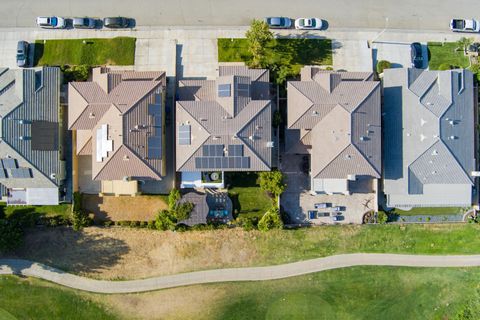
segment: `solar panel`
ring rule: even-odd
[[[221,97],[230,97],[231,95],[231,85],[229,84],[219,84],[218,87],[218,96]]]
[[[2,159],[2,161],[3,167],[7,169],[15,168],[19,167],[17,165],[16,159],[8,158],[4,158],[6,159]]]
[[[228,155],[231,156],[235,157],[239,157],[243,156],[243,145],[229,145],[228,148]]]
[[[12,168],[11,170],[10,168],[11,177],[14,178],[31,178],[31,173],[29,168]]]
[[[225,158],[222,158],[222,164],[221,168],[228,168],[229,161],[227,157],[223,157]]]
[[[202,162],[201,164],[201,159],[200,157],[196,157],[195,160],[195,166],[197,169],[201,168]]]
[[[182,125],[180,126],[179,127],[179,145],[190,145],[191,143],[191,126],[189,125]]]
[[[207,157],[210,156],[210,150],[209,145],[204,145],[202,146],[203,156]]]
[[[250,168],[250,157],[242,157],[242,168]]]
[[[222,168],[222,157],[215,157],[215,168]]]
[[[209,158],[204,157],[200,159],[202,159],[202,166],[200,167],[204,168],[208,168],[209,163],[208,160]]]
[[[147,142],[147,150],[148,152],[147,157],[151,159],[161,159],[162,153],[162,141],[161,137],[157,136],[149,136]]]

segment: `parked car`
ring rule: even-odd
[[[309,210],[308,213],[308,218],[311,219],[316,219],[317,217],[317,211],[315,210]]]
[[[323,208],[327,208],[329,207],[329,203],[315,203],[314,206],[315,209]]]
[[[53,16],[51,17],[37,17],[36,22],[39,27],[45,28],[62,29],[66,27],[66,22],[64,18],[60,17]]]
[[[74,28],[83,29],[92,29],[96,27],[96,20],[92,18],[85,17],[81,18],[82,17],[76,17],[78,18],[73,18],[73,26]]]
[[[19,41],[17,44],[17,51],[16,58],[17,66],[20,67],[26,67],[28,62],[28,49],[29,45],[28,42],[24,41]]]
[[[480,26],[479,21],[478,21],[474,19],[452,19],[450,23],[450,29],[455,32],[480,32]]]
[[[336,206],[331,209],[336,212],[340,211],[344,211],[345,209],[345,207],[341,206]]]
[[[318,30],[322,29],[323,25],[322,20],[318,18],[299,18],[295,20],[295,27],[296,29],[309,30]]]
[[[419,68],[423,68],[423,61],[424,63],[423,57],[422,46],[420,43],[416,42],[415,42],[411,44],[411,59],[412,67]]]
[[[129,22],[127,18],[123,17],[106,17],[108,18],[104,18],[103,23],[104,27],[111,28],[126,28],[129,26]]]
[[[270,28],[275,29],[281,29],[290,28],[292,24],[291,23],[291,19],[286,17],[268,17],[264,20]]]

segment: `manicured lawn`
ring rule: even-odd
[[[118,37],[109,39],[84,39],[62,40],[47,40],[45,44],[43,39],[35,41],[35,65],[88,65],[92,66],[101,65],[134,65],[135,45],[136,39],[128,37]]]
[[[266,58],[268,66],[285,66],[288,70],[289,76],[295,76],[299,74],[301,68],[305,65],[332,65],[332,52],[330,39],[277,39],[267,46]],[[252,57],[248,51],[248,44],[246,39],[231,39],[221,38],[217,39],[218,47],[218,58],[219,62],[244,62],[249,63]],[[271,75],[275,77],[275,72]]]
[[[10,276],[0,276],[0,318],[4,319],[3,314],[9,314],[17,319],[115,319],[116,317],[102,306],[88,298],[88,295],[58,286],[52,285],[47,282],[31,278],[25,279],[21,279]]]
[[[34,213],[39,216],[45,216],[49,217],[54,216],[58,216],[69,217],[71,213],[71,204],[62,204],[55,206],[51,205],[51,206],[47,205],[43,206],[8,206],[4,203],[0,203],[0,210],[7,216],[11,215],[17,212],[25,212]]]
[[[400,215],[404,216],[419,215],[443,215],[462,214],[464,213],[464,209],[460,207],[426,207],[422,208],[418,207],[419,208],[413,208],[410,210],[406,211],[398,209],[394,209],[393,212]]]
[[[234,209],[234,213],[240,214],[243,216],[254,216],[261,217],[266,211],[272,207],[272,200],[265,191],[261,190],[257,182],[258,174],[254,172],[250,172],[246,173],[226,173],[226,184],[229,185],[229,195],[232,200]]]
[[[0,279],[0,308],[20,319],[30,318],[41,319],[113,319],[117,315],[123,318],[148,319],[152,317],[163,319],[336,319],[454,319],[457,314],[464,313],[468,304],[471,317],[462,319],[477,319],[480,315],[478,285],[480,268],[405,268],[365,266],[333,270],[297,277],[273,281],[232,283],[201,285],[137,294],[102,295],[78,292],[33,279],[19,279],[5,276]]]
[[[469,66],[469,62],[468,58],[464,55],[462,50],[458,51],[454,50],[458,48],[458,44],[454,42],[448,42],[444,43],[434,42],[428,42],[429,66],[430,70],[438,70],[442,64],[445,64],[463,68],[467,68]]]

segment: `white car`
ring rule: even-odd
[[[472,19],[452,19],[450,23],[450,29],[455,32],[472,32],[476,33],[480,32],[480,24],[478,20]]]
[[[296,29],[313,30],[317,30],[322,29],[323,25],[322,20],[318,18],[299,18],[295,20],[295,27]]]
[[[62,29],[66,27],[66,23],[65,19],[61,17],[57,17],[53,16],[54,17],[37,17],[36,22],[39,27],[46,28],[58,29]]]

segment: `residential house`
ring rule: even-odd
[[[65,194],[65,168],[62,125],[62,114],[60,106],[60,95],[61,73],[59,68],[45,67],[41,69],[29,69],[13,70],[6,68],[0,68],[0,121],[1,125],[0,154],[0,183],[2,187],[2,195],[9,205],[57,205]]]
[[[223,187],[223,172],[254,171],[267,171],[271,170],[273,158],[274,142],[272,135],[272,104],[270,98],[269,71],[264,69],[250,69],[245,66],[219,66],[219,77],[214,80],[180,80],[176,108],[176,170],[182,174],[181,188],[204,187]]]
[[[75,153],[80,167],[77,171],[77,188],[82,192],[98,191],[102,194],[133,195],[141,192],[139,181],[162,180],[166,173],[164,128],[165,96],[166,77],[164,72],[113,71],[107,68],[95,68],[93,72],[92,81],[84,82],[73,82],[69,83],[68,98],[69,102],[68,125],[69,129],[74,131],[75,141]],[[98,190],[90,184],[88,180],[100,182]]]
[[[323,70],[314,66],[306,66],[301,69],[301,81],[289,81],[287,85],[288,99],[288,121],[286,133],[286,153],[310,155],[310,165],[311,192],[318,194],[349,194],[357,192],[368,193],[375,191],[377,179],[381,177],[381,94],[380,83],[373,80],[373,73],[347,72],[334,72]]]
[[[384,189],[387,206],[408,209],[414,207],[429,207],[470,206],[472,202],[472,188],[474,184],[472,173],[475,169],[475,109],[473,75],[467,70],[429,71],[420,69],[402,68],[404,69],[389,69],[384,71]]]

